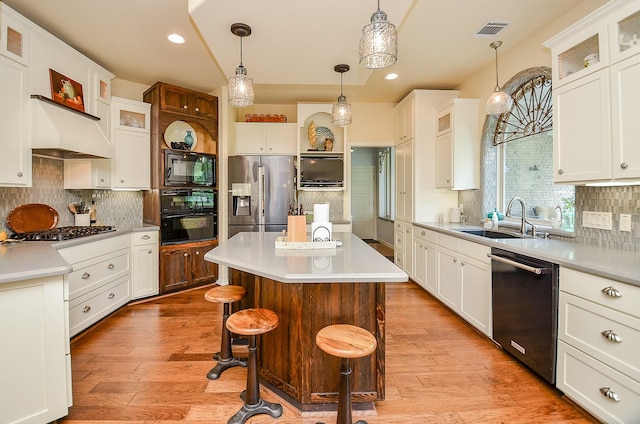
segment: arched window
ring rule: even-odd
[[[570,185],[557,185],[553,183],[553,144],[552,117],[553,111],[551,73],[548,67],[529,68],[519,73],[503,86],[503,90],[514,97],[514,104],[510,112],[496,116],[486,116],[484,132],[484,150],[485,170],[484,181],[485,193],[495,193],[495,197],[490,195],[488,199],[495,199],[495,206],[485,204],[485,209],[491,210],[495,207],[504,212],[510,199],[517,196],[523,199],[527,207],[524,212],[529,221],[544,226],[550,226],[553,219],[562,219],[561,230],[573,232],[575,187]],[[512,211],[514,219],[518,221],[521,214],[520,208]],[[495,177],[492,176],[491,162],[495,163]]]

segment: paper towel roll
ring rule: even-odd
[[[325,223],[329,222],[330,210],[330,203],[324,203],[322,204],[314,204],[314,222],[319,223]]]

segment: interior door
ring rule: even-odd
[[[352,206],[352,230],[355,235],[362,239],[375,239],[375,222],[376,200],[375,167],[371,166],[353,166],[351,178],[352,196],[351,202]]]

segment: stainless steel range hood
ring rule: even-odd
[[[114,158],[114,146],[105,135],[99,125],[97,119],[56,104],[50,100],[39,96],[32,96],[31,107],[31,141],[32,153],[61,158]]]

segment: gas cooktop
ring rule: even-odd
[[[115,231],[115,227],[111,226],[66,226],[64,227],[59,227],[47,230],[21,233],[15,233],[10,236],[11,239],[19,239],[27,241],[60,241],[74,239],[82,237],[94,235],[112,231]]]

